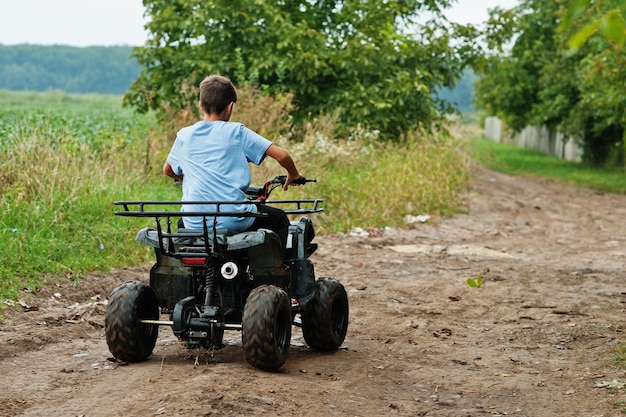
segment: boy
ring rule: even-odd
[[[292,182],[301,178],[294,162],[288,152],[239,123],[229,122],[237,96],[236,89],[228,78],[218,75],[212,75],[205,78],[200,85],[200,109],[203,114],[203,120],[180,130],[163,168],[164,174],[182,182],[182,201],[246,201],[245,190],[250,185],[251,175],[248,163],[261,164],[267,155],[273,158],[287,171],[287,179],[284,187],[285,191]],[[221,205],[221,211],[252,212],[262,212],[268,215],[261,217],[218,217],[217,228],[237,232],[262,228],[270,229],[277,233],[285,250],[290,221],[283,210],[263,205],[247,204]],[[202,217],[183,217],[185,228],[192,229],[202,229]],[[215,205],[183,205],[182,211],[216,211]],[[207,225],[212,228],[212,221]]]

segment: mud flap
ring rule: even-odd
[[[193,309],[196,303],[196,298],[192,295],[181,300],[175,305],[174,310],[172,315],[173,325],[173,332],[176,337],[180,340],[187,340],[186,330],[188,330],[187,316],[187,312],[191,309]]]

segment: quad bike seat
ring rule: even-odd
[[[161,240],[157,230],[152,228],[143,228],[137,234],[136,239],[138,242],[146,244],[155,248],[159,248],[167,252],[171,249],[177,250],[183,247],[205,247],[206,243],[202,231],[187,229],[180,229],[175,233],[161,233]],[[217,244],[225,246],[227,250],[236,250],[249,248],[260,245],[266,242],[268,233],[273,233],[271,230],[261,229],[255,231],[235,232],[223,229],[216,232]],[[212,242],[213,238],[212,232],[209,236],[209,246]],[[174,248],[170,248],[170,243],[174,243]]]

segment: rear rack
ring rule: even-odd
[[[248,213],[224,211],[220,210],[222,206],[248,204],[261,205],[261,204],[276,205],[291,205],[296,207],[288,207],[282,209],[288,214],[308,214],[321,212],[325,210],[321,206],[324,200],[320,199],[312,199],[308,200],[278,200],[258,202],[249,200],[232,202],[222,201],[115,201],[114,206],[123,206],[123,211],[115,211],[115,215],[134,217],[191,217],[258,217],[263,215],[256,213]],[[152,211],[146,210],[146,206],[174,206],[177,205],[215,205],[218,211],[208,212]],[[135,210],[130,209],[136,206]]]
[[[162,254],[178,258],[189,256],[189,252],[175,250],[174,238],[203,238],[205,253],[194,253],[194,256],[207,258],[217,252],[218,234],[219,232],[216,228],[218,217],[265,217],[265,213],[245,212],[234,212],[221,208],[234,205],[251,204],[289,205],[293,207],[284,208],[285,213],[294,215],[316,213],[324,211],[321,198],[310,200],[280,200],[259,202],[250,200],[233,202],[219,201],[115,201],[114,205],[123,208],[114,212],[115,215],[129,217],[139,217],[143,218],[154,217],[156,221],[159,249]],[[183,232],[172,232],[172,219],[180,217],[202,217],[203,229],[195,231],[187,230]],[[186,211],[148,210],[148,208],[157,207],[179,206],[182,205],[212,205],[216,206],[216,211]],[[166,226],[164,232],[161,219],[166,219]],[[208,226],[212,217],[212,228]]]

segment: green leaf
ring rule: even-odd
[[[581,16],[590,3],[590,0],[573,0],[568,8],[564,18],[559,26],[561,30],[567,27],[579,17]]]
[[[576,33],[568,40],[567,45],[572,49],[579,49],[587,40],[591,35],[597,31],[598,23],[596,22],[591,22],[586,25]]]
[[[618,10],[613,10],[605,15],[602,19],[599,26],[602,34],[607,40],[616,44],[623,45],[626,40],[626,30],[624,25],[624,21],[621,15]]]
[[[479,276],[475,278],[467,278],[466,282],[469,287],[474,288],[480,288],[482,285],[482,276]]]

